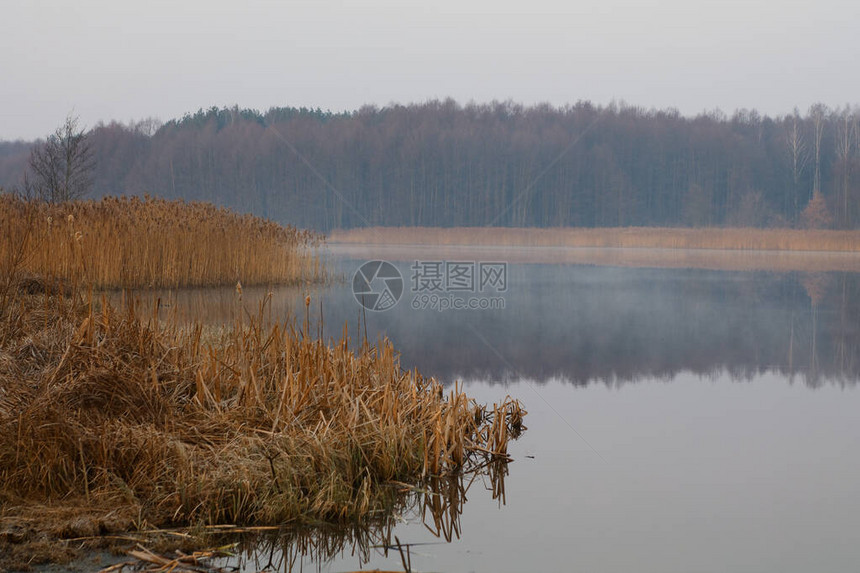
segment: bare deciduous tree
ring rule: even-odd
[[[822,139],[828,112],[827,108],[824,104],[818,103],[811,106],[809,112],[809,116],[812,120],[814,129],[813,136],[814,171],[813,190],[812,188],[813,195],[817,192],[821,192],[821,161]]]
[[[810,229],[821,229],[828,228],[832,225],[833,219],[827,206],[824,197],[819,191],[815,191],[812,198],[807,205],[807,206],[801,214],[801,221],[804,227]]]
[[[88,193],[92,185],[95,163],[91,146],[84,131],[78,129],[78,118],[69,115],[60,127],[42,143],[33,148],[29,160],[29,166],[34,178],[25,180],[25,189],[27,193],[50,202],[62,202],[81,198]]]
[[[851,175],[854,152],[857,143],[858,135],[858,116],[847,104],[845,109],[837,112],[835,120],[837,128],[836,148],[837,166],[839,170],[840,187],[839,191],[841,198],[842,207],[839,213],[839,225],[843,227],[849,227],[851,222],[851,211],[849,207],[849,199],[851,184]]]
[[[791,172],[792,186],[792,199],[793,203],[791,213],[794,221],[799,213],[799,196],[800,180],[809,158],[806,142],[801,129],[802,120],[796,107],[794,112],[787,120],[787,129],[786,138],[788,150],[788,159]]]

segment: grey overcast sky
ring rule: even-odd
[[[766,114],[781,114],[820,101],[831,106],[860,103],[860,2],[843,0],[581,0],[569,1],[535,0],[332,1],[110,0],[0,0],[0,139],[45,137],[72,111],[89,127],[101,120],[170,119],[202,107],[234,105],[264,110],[274,106],[308,106],[334,110],[355,109],[364,104],[409,103],[450,96],[463,103],[510,99],[527,104],[546,102],[557,105],[584,99],[603,105],[614,100],[645,107],[675,107],[686,115],[719,108],[729,113],[739,108],[754,108]]]

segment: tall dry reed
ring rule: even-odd
[[[0,272],[11,273],[11,269],[51,280],[110,288],[203,286],[243,283],[248,284],[291,283],[318,278],[323,271],[314,250],[321,236],[249,215],[242,215],[209,204],[134,197],[51,204],[24,200],[8,195],[0,195]]]

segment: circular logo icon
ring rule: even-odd
[[[359,304],[370,311],[385,311],[396,305],[403,293],[403,279],[399,270],[393,265],[386,261],[376,260],[364,263],[355,273],[352,286],[354,295]]]

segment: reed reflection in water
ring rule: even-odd
[[[371,564],[375,567],[388,566],[394,569],[411,570],[411,555],[427,545],[448,543],[458,540],[462,534],[461,519],[468,494],[491,496],[501,509],[505,503],[505,480],[509,470],[506,460],[493,460],[475,470],[459,476],[431,477],[418,486],[392,482],[392,504],[390,510],[364,523],[338,527],[324,524],[285,528],[279,531],[241,535],[235,557],[214,560],[211,567],[226,571],[267,571],[290,572],[308,569],[323,570],[333,561],[346,562],[362,568]],[[421,524],[437,541],[410,543],[401,543],[395,532],[396,526],[406,523],[413,525]],[[224,537],[220,540],[226,543],[233,542],[233,537]]]

